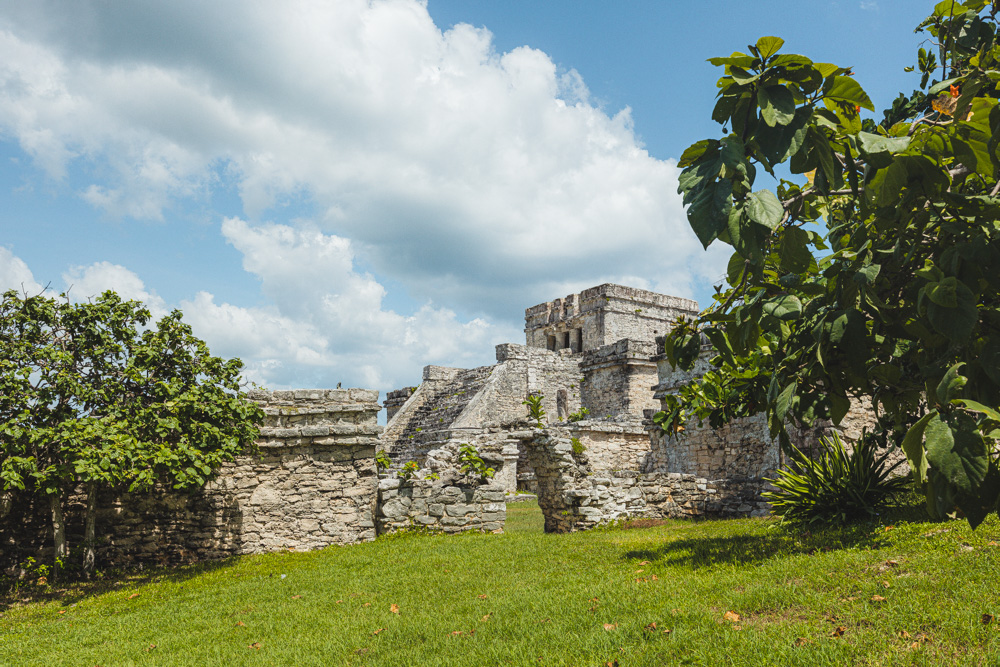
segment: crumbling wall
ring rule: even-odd
[[[633,518],[672,518],[762,516],[769,512],[769,506],[759,495],[768,485],[760,479],[711,481],[691,475],[676,473],[640,473],[636,471],[595,471],[585,455],[574,454],[570,433],[567,429],[552,428],[539,431],[526,431],[519,434],[535,472],[540,507],[545,515],[545,532],[566,532],[587,529],[615,521]]]
[[[173,563],[284,549],[308,549],[373,539],[376,534],[373,515],[377,488],[374,454],[380,427],[376,424],[378,392],[358,389],[251,392],[249,397],[261,404],[267,417],[258,442],[260,455],[244,455],[221,467],[215,479],[194,493],[180,493],[160,487],[148,494],[108,493],[101,501],[97,527],[99,561],[103,566],[140,562]],[[51,530],[46,521],[36,519],[45,511],[30,499],[21,498],[22,508],[35,517],[26,524],[6,520],[0,526],[5,567],[51,548]],[[77,493],[67,500],[67,531],[71,547],[83,542],[83,497]]]
[[[471,484],[449,485],[436,480],[405,480],[390,477],[379,481],[378,524],[380,533],[412,529],[420,529],[452,533],[471,530],[498,533],[503,531],[506,516],[505,493],[501,486]]]
[[[624,338],[651,342],[655,336],[667,333],[678,316],[693,317],[698,313],[697,303],[687,299],[659,294],[645,290],[612,284],[603,284],[566,297],[530,307],[525,312],[525,331],[527,345],[535,348],[559,350],[566,348],[575,352],[592,350]]]
[[[638,471],[642,469],[650,453],[650,439],[646,428],[641,421],[628,419],[618,420],[593,420],[589,419],[565,425],[568,433],[579,442],[593,470],[605,471],[624,470]]]
[[[588,409],[592,418],[607,418],[630,414],[640,418],[644,410],[658,407],[651,388],[658,382],[658,371],[656,363],[651,360],[657,349],[654,342],[624,339],[583,353],[580,365],[584,378],[581,397],[582,405]]]

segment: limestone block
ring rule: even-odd
[[[444,512],[444,505],[440,503],[436,503],[434,504],[430,504],[428,508],[428,514],[432,516],[438,517],[443,516]]]
[[[463,516],[473,514],[477,511],[477,507],[473,505],[454,504],[446,506],[445,511],[448,516]]]

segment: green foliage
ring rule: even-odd
[[[221,464],[254,447],[263,410],[240,393],[241,361],[212,357],[205,343],[194,336],[178,310],[162,318],[153,328],[146,327],[151,314],[138,302],[122,300],[110,291],[90,302],[73,304],[67,298],[27,297],[8,290],[0,303],[0,489],[25,491],[48,498],[52,509],[57,558],[67,553],[62,531],[62,501],[69,491],[82,484],[88,493],[87,532],[91,533],[99,489],[149,490],[158,482],[180,490],[198,488],[208,481]]]
[[[383,472],[392,466],[392,461],[384,450],[380,450],[376,452],[374,459],[378,472]]]
[[[830,439],[821,438],[820,442],[824,450],[818,457],[808,455],[792,446],[790,467],[779,471],[776,479],[770,480],[779,490],[762,494],[765,499],[772,504],[774,513],[782,516],[784,520],[799,523],[846,524],[853,521],[875,519],[878,510],[909,485],[909,478],[891,475],[900,462],[892,466],[886,466],[888,451],[878,456],[876,438],[866,437],[856,444],[852,452],[847,452],[838,436],[835,432]]]
[[[940,3],[918,29],[929,33],[938,53],[917,52],[922,90],[897,98],[878,124],[860,113],[875,108],[849,69],[781,52],[782,40],[765,36],[746,52],[710,61],[724,68],[713,118],[723,125],[723,138],[698,141],[683,153],[679,181],[690,225],[706,247],[717,240],[733,246],[726,287],[696,322],[681,322],[668,338],[665,351],[673,363],[690,368],[707,337],[715,349],[712,371],[670,399],[656,419],[668,432],[677,432],[690,417],[717,425],[765,410],[772,435],[789,447],[786,423],[840,422],[856,397],[870,397],[883,431],[904,448],[934,514],[960,509],[974,526],[999,506],[1000,490],[995,409],[1000,403],[1000,95],[1000,49],[992,4],[972,0]],[[755,181],[760,170],[771,176],[782,163],[794,177],[761,190]]]
[[[468,444],[464,444],[460,446],[458,459],[460,464],[460,472],[471,477],[478,478],[481,482],[494,477],[496,471],[493,467],[488,467],[474,447]]]
[[[540,394],[529,394],[522,404],[528,406],[529,417],[536,421],[536,427],[540,429],[544,427],[543,419],[546,413],[542,406],[544,396]]]
[[[589,409],[581,406],[580,410],[573,412],[568,415],[567,422],[578,422],[584,420],[589,414]]]
[[[586,450],[586,448],[578,438],[572,436],[571,441],[572,450],[573,454],[578,456],[583,454]]]
[[[404,480],[408,480],[415,476],[419,469],[419,465],[414,461],[409,461],[404,464],[401,470],[396,473],[398,477]]]

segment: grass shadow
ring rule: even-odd
[[[206,573],[232,566],[240,556],[233,556],[222,560],[200,562],[188,565],[158,566],[151,568],[131,568],[106,571],[90,580],[74,579],[65,574],[66,579],[49,585],[39,586],[8,576],[0,576],[0,613],[24,604],[35,603],[61,602],[64,607],[98,595],[138,586],[157,581],[181,583]]]
[[[826,528],[814,531],[800,527],[785,526],[775,523],[763,528],[762,532],[737,534],[728,536],[680,539],[667,542],[655,548],[633,550],[625,553],[623,558],[653,561],[668,565],[688,566],[695,569],[720,565],[749,565],[758,564],[772,559],[796,555],[821,553],[856,547],[879,548],[889,543],[881,524],[871,523],[856,524],[840,528]]]

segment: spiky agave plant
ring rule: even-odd
[[[778,490],[761,494],[772,506],[773,512],[787,521],[811,524],[819,523],[844,524],[854,521],[875,518],[878,509],[908,487],[909,478],[904,475],[892,476],[893,472],[903,461],[887,466],[888,451],[878,455],[876,439],[864,436],[849,453],[835,431],[831,438],[820,438],[823,451],[818,457],[811,457],[796,448],[792,448],[790,466],[778,471],[777,477],[769,480]]]

